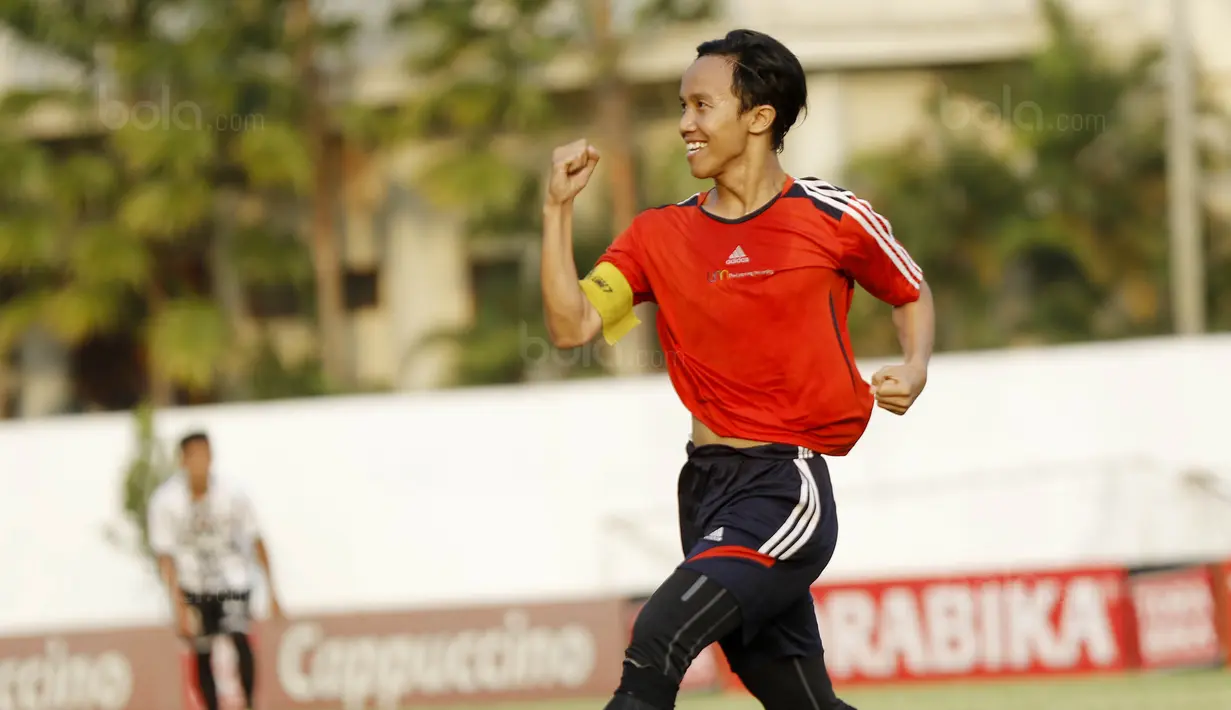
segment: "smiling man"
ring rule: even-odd
[[[860,440],[875,404],[895,414],[904,414],[925,387],[935,319],[930,292],[918,267],[893,236],[888,221],[853,193],[820,180],[788,176],[777,159],[787,133],[806,104],[806,77],[796,56],[771,37],[744,29],[700,45],[697,58],[682,78],[680,131],[694,178],[714,181],[711,189],[676,204],[645,211],[616,239],[589,275],[579,281],[572,249],[572,201],[589,180],[599,160],[599,152],[584,140],[556,149],[544,212],[542,283],[547,323],[556,347],[580,347],[600,333],[613,343],[638,324],[632,306],[648,300],[658,304],[658,330],[673,386],[693,416],[692,436],[679,480],[679,513],[684,560],[641,609],[627,650],[620,683],[607,709],[666,710],[673,708],[685,670],[701,650],[716,641],[747,688],[769,710],[849,708],[836,697],[828,676],[810,588],[831,560],[839,528],[825,455],[844,455]],[[845,322],[856,283],[890,306],[904,352],[904,364],[883,368],[865,384],[855,366]]]

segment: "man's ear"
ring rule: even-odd
[[[755,135],[761,135],[771,131],[776,117],[776,111],[771,105],[762,105],[754,108],[748,113],[750,118],[748,128],[749,132]]]

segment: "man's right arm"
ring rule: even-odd
[[[638,221],[634,223],[610,245],[595,267],[582,279],[578,280],[572,248],[571,219],[571,202],[558,208],[548,205],[545,209],[542,284],[549,331],[554,345],[561,348],[577,347],[591,341],[600,330],[609,345],[613,345],[640,323],[633,309],[639,301],[653,299],[639,262]]]
[[[648,285],[638,262],[638,253],[632,227],[616,239],[598,265],[582,280],[578,279],[573,248],[573,200],[588,182],[599,159],[598,151],[583,139],[555,149],[552,156],[552,166],[544,209],[543,240],[541,260],[541,284],[547,325],[552,343],[559,348],[572,348],[586,344],[602,331],[608,344],[613,344],[639,323],[632,309],[638,298],[650,298]]]
[[[553,345],[559,348],[573,348],[587,343],[597,335],[602,327],[602,319],[597,309],[586,296],[580,284],[575,264],[572,240],[573,202],[549,203],[544,206],[543,241],[541,259],[541,281],[547,325]]]

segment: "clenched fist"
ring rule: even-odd
[[[547,201],[548,205],[561,205],[574,199],[587,184],[600,157],[598,150],[584,139],[581,139],[554,149],[552,155],[552,168],[548,186]]]
[[[871,389],[879,407],[897,415],[903,415],[909,409],[926,386],[927,372],[925,367],[906,365],[896,365],[882,368],[874,374],[871,383]]]

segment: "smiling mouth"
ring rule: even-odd
[[[687,155],[690,156],[694,155],[707,146],[707,142],[690,142],[686,144],[687,148]]]

